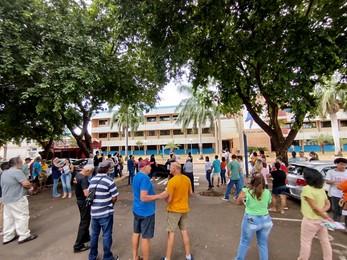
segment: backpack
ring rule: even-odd
[[[105,177],[101,177],[97,184],[96,184],[95,188],[91,189],[91,190],[87,196],[85,202],[86,200],[86,205],[87,207],[91,206],[91,203],[92,205],[94,198],[95,200],[96,189],[101,180],[102,179]]]

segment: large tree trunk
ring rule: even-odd
[[[44,150],[41,154],[42,159],[48,159],[49,157],[50,152],[53,142],[53,138],[49,138],[51,139],[47,142],[41,142],[41,145]]]
[[[335,152],[335,156],[342,156],[340,142],[340,138],[338,125],[337,114],[335,113],[331,113],[330,115],[331,121],[332,133],[334,141]]]

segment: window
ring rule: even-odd
[[[99,138],[107,138],[107,133],[99,133]]]
[[[187,134],[192,135],[190,134],[195,134],[195,130],[191,129],[187,129]]]
[[[160,116],[160,121],[170,121],[170,116]]]
[[[316,122],[307,122],[303,123],[303,124],[302,128],[306,129],[311,128],[316,128]]]
[[[107,120],[99,120],[99,125],[107,125]]]
[[[202,131],[203,134],[207,134],[212,133],[212,130],[208,128],[203,128]]]
[[[110,133],[110,137],[113,138],[118,138],[119,137],[119,133]]]
[[[178,117],[178,115],[173,115],[172,118],[173,121],[176,121]]]
[[[178,129],[174,129],[176,130],[173,130],[173,135],[183,135],[183,134],[182,130]]]
[[[148,136],[156,136],[156,131],[148,131]]]
[[[325,128],[331,127],[331,121],[326,121],[322,122],[322,127]]]
[[[340,121],[341,127],[347,127],[347,120],[342,120]]]
[[[147,122],[156,122],[157,121],[156,117],[147,117]]]
[[[160,130],[160,134],[161,136],[170,135],[170,130]]]
[[[140,137],[138,136],[144,136],[144,132],[142,131],[136,131],[138,132],[134,132],[134,136]]]

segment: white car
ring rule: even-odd
[[[311,162],[299,162],[293,163],[288,166],[288,173],[287,177],[288,181],[287,188],[288,186],[288,195],[292,197],[300,200],[300,198],[303,186],[307,185],[305,180],[303,176],[303,172],[305,168],[310,168],[318,170],[323,176],[325,180],[326,173],[330,170],[336,168],[336,166],[333,162],[321,161],[313,161]],[[327,193],[330,187],[330,185],[325,184],[324,187]]]

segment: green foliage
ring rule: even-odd
[[[189,68],[195,89],[207,84],[212,77],[217,83],[217,90],[213,96],[219,101],[223,113],[237,114],[244,105],[255,121],[271,138],[277,154],[286,157],[286,152],[302,125],[306,114],[317,109],[317,100],[312,94],[315,85],[320,82],[323,75],[331,75],[334,70],[346,64],[345,31],[347,7],[343,1],[335,0],[312,1],[308,0],[301,1],[297,0],[274,1],[264,0],[239,1],[207,0],[198,1],[164,0],[142,1],[129,0],[119,2],[128,21],[146,30],[147,37],[161,57],[165,57],[169,67],[168,72],[176,74],[183,69],[182,64]],[[283,137],[277,117],[279,110],[289,108],[294,114],[292,128],[287,137]],[[131,22],[132,17],[138,17]]]
[[[248,146],[247,145],[247,149],[250,154],[255,151],[257,152],[261,150],[266,151],[267,151],[269,150],[265,147]]]
[[[328,144],[332,144],[334,143],[333,138],[332,136],[327,134],[321,133],[322,134],[317,134],[313,136],[312,137],[311,139],[320,145]]]
[[[172,142],[168,142],[164,148],[165,149],[170,149],[173,153],[174,149],[179,149],[180,147],[180,145],[179,144],[175,144],[174,141],[170,141]]]

